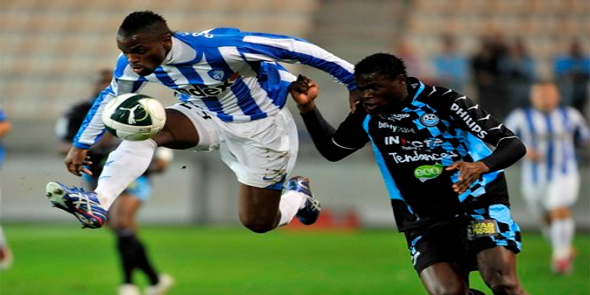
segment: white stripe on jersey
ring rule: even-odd
[[[575,156],[574,133],[577,128],[583,137],[587,138],[588,130],[581,114],[571,107],[565,107],[565,109],[560,108],[554,110],[547,114],[530,108],[526,110],[519,109],[510,114],[506,120],[506,126],[517,134],[527,147],[537,152],[540,156],[541,160],[537,162],[533,162],[527,156],[523,160],[523,177],[524,185],[529,185],[543,183],[559,177],[574,175],[578,175],[577,161]]]
[[[256,72],[248,66],[244,66],[240,68],[235,68],[235,64],[230,57],[241,55],[236,47],[220,47],[219,50],[222,56],[229,65],[232,70],[239,73],[244,83],[249,89],[250,95],[255,102],[256,105],[266,113],[270,115],[277,113],[280,109],[276,105],[272,105],[272,100],[268,99],[268,94],[259,83]],[[251,121],[250,117],[244,114],[236,103],[237,98],[230,90],[227,95],[219,96],[218,98],[226,113],[234,115],[234,121]],[[232,105],[234,107],[228,107]]]
[[[260,54],[248,53],[244,53],[246,60],[251,61],[262,61],[275,62],[275,59],[272,58],[266,55]],[[288,62],[295,62],[293,61],[287,60],[283,60],[283,61]]]
[[[245,42],[264,45],[285,49],[291,51],[295,51],[315,57],[319,59],[334,63],[349,71],[350,72],[354,72],[354,66],[351,64],[318,47],[318,46],[305,42],[293,39],[273,39],[265,37],[257,36],[247,36],[243,38]]]

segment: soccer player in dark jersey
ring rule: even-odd
[[[145,294],[150,295],[162,295],[173,285],[174,281],[170,275],[158,272],[149,258],[146,248],[137,234],[138,226],[136,220],[137,213],[142,204],[150,198],[151,186],[149,178],[150,174],[164,171],[172,157],[172,151],[160,147],[156,152],[152,163],[146,172],[125,189],[113,204],[109,212],[108,225],[116,237],[117,250],[120,258],[122,273],[122,283],[118,289],[118,295],[138,295],[142,293],[133,281],[133,272],[138,269],[145,274],[149,281]],[[56,126],[56,132],[60,140],[59,152],[65,155],[71,147],[74,137],[82,124],[87,113],[91,108],[95,99],[101,91],[111,83],[113,74],[111,70],[105,69],[98,72],[94,82],[94,87],[90,99],[82,101],[72,106],[58,120]],[[108,154],[116,148],[120,140],[107,133],[98,143],[88,150],[89,161],[87,167],[93,174],[83,176],[86,189],[94,189],[97,183]]]
[[[478,270],[486,284],[496,294],[525,294],[517,276],[516,255],[521,249],[520,229],[511,217],[506,181],[502,170],[518,161],[525,153],[525,147],[513,133],[470,99],[452,90],[424,84],[414,77],[407,77],[404,62],[392,54],[378,53],[365,58],[355,66],[355,80],[361,93],[358,105],[336,129],[324,120],[314,102],[319,90],[314,82],[301,75],[291,86],[291,93],[297,103],[306,126],[319,152],[330,161],[337,161],[364,147],[370,141],[389,192],[398,229],[405,234],[414,267],[429,294],[482,294],[469,288],[469,271]],[[495,147],[493,153],[485,144]]]

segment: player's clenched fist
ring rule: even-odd
[[[304,113],[313,110],[315,107],[314,101],[317,97],[319,92],[319,88],[317,84],[312,80],[303,75],[299,75],[296,81],[291,83],[289,89],[291,94],[293,98],[296,102],[301,113]]]

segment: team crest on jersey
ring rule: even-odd
[[[224,81],[224,77],[225,75],[224,71],[220,70],[210,70],[208,73],[210,77],[216,80],[220,81]]]
[[[431,127],[436,126],[439,122],[440,120],[438,116],[432,113],[425,113],[420,117],[420,121],[423,125],[427,127]]]

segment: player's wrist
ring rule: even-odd
[[[297,105],[299,110],[301,114],[307,113],[313,111],[315,108],[315,103],[312,101],[309,102],[304,104],[299,104]]]

